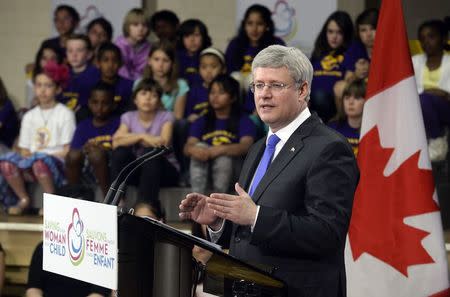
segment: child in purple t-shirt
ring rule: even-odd
[[[53,47],[58,49],[65,57],[66,53],[66,42],[69,36],[73,34],[78,26],[80,21],[80,16],[76,9],[72,6],[63,4],[58,6],[55,10],[53,19],[55,28],[59,35],[56,37],[44,40],[41,45],[41,47],[49,45]]]
[[[100,70],[101,76],[101,81],[105,82],[113,86],[114,90],[114,102],[116,106],[114,114],[119,115],[131,109],[132,105],[131,97],[132,93],[133,81],[125,78],[119,75],[118,71],[122,63],[121,53],[119,48],[112,43],[107,42],[101,45],[98,51],[97,58],[97,64]]]
[[[362,117],[365,100],[365,96],[366,88],[364,80],[355,80],[348,85],[344,91],[343,96],[343,105],[341,109],[343,112],[339,114],[337,120],[329,123],[329,127],[333,128],[347,138],[352,147],[355,157],[358,153],[358,149]]]
[[[196,82],[192,87],[187,96],[187,98],[184,117],[191,123],[206,113],[208,106],[208,89],[212,80],[217,77],[217,76],[226,72],[225,59],[222,52],[214,48],[211,47],[203,50],[200,54],[200,58],[199,71],[201,80]]]
[[[311,87],[310,102],[310,109],[314,110],[324,122],[328,122],[328,120],[336,114],[336,109],[333,90],[333,87],[336,82],[344,78],[344,71],[342,67],[345,52],[352,40],[353,36],[353,23],[349,14],[343,11],[336,11],[330,15],[324,24],[321,31],[316,39],[311,58],[311,63],[313,67],[314,71],[313,83]]]
[[[190,87],[196,82],[201,80],[198,69],[199,67],[199,56],[201,51],[211,45],[211,39],[208,33],[208,30],[205,24],[201,21],[197,19],[188,19],[181,24],[178,32],[177,55],[180,77],[184,78],[188,83]]]
[[[358,16],[356,20],[356,34],[357,38],[349,48],[344,56],[343,67],[346,71],[345,76],[345,81],[350,81],[354,79],[366,79],[369,71],[369,65],[372,53],[375,37],[378,18],[378,9],[367,9]]]
[[[77,120],[77,122],[86,119],[89,115],[87,104],[91,89],[93,88],[100,78],[100,73],[98,69],[89,62],[93,54],[90,41],[87,36],[79,34],[70,36],[67,42],[67,59],[71,69],[69,82],[63,91],[61,100],[66,106],[75,111]]]
[[[113,137],[112,173],[114,179],[124,166],[138,157],[154,148],[162,145],[169,146],[172,141],[172,133],[174,117],[172,113],[163,109],[161,101],[162,89],[152,78],[140,80],[133,93],[134,102],[138,110],[128,112],[122,115],[119,128]],[[179,172],[179,166],[173,154],[166,157],[157,158],[145,163],[133,177],[138,186],[139,199],[148,200],[158,203],[159,188],[162,186],[172,186],[177,184]]]
[[[226,50],[227,71],[230,73],[235,71],[239,71],[245,75],[251,73],[251,64],[256,54],[264,48],[270,45],[277,44],[285,45],[284,41],[274,35],[275,28],[271,11],[265,6],[257,4],[254,4],[247,9],[238,31],[238,35],[231,40]]]
[[[185,154],[191,158],[190,168],[191,184],[194,192],[205,193],[208,187],[209,176],[211,176],[213,190],[219,192],[229,192],[232,181],[234,177],[234,172],[238,172],[236,168],[237,163],[234,161],[241,157],[245,156],[248,150],[253,143],[255,138],[255,128],[253,122],[245,115],[241,113],[239,103],[239,96],[240,90],[239,83],[228,75],[220,75],[211,82],[209,93],[209,104],[208,112],[193,123],[190,129],[190,135],[184,149]]]
[[[110,152],[112,148],[112,136],[119,127],[119,118],[111,116],[114,106],[114,92],[111,86],[103,82],[99,82],[91,91],[91,95],[88,102],[88,106],[93,116],[79,123],[76,129],[71,143],[70,150],[66,158],[65,168],[67,180],[69,185],[80,185],[82,172],[86,160],[87,160],[102,191],[106,194],[109,183],[109,167],[108,167]]]
[[[134,8],[129,11],[125,17],[123,27],[123,36],[119,36],[114,43],[121,49],[122,54],[123,64],[119,71],[119,74],[127,79],[134,80],[141,76],[146,65],[147,61],[147,57],[151,47],[150,43],[146,40],[149,34],[148,19],[143,9],[138,8]]]
[[[358,16],[356,22],[356,39],[347,50],[344,56],[344,59],[341,66],[344,73],[344,80],[337,81],[333,88],[335,96],[335,100],[337,109],[342,105],[342,97],[343,91],[349,83],[356,79],[363,79],[367,80],[372,50],[374,43],[378,18],[378,9],[367,9]]]

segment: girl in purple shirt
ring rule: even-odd
[[[179,70],[179,75],[187,81],[190,87],[192,86],[194,82],[201,80],[198,69],[199,67],[199,55],[202,50],[210,46],[211,46],[211,39],[208,33],[208,30],[205,24],[201,21],[197,19],[188,19],[181,24],[178,32],[177,55]]]
[[[133,93],[134,102],[138,110],[127,112],[121,116],[121,122],[118,130],[113,136],[112,177],[115,178],[124,166],[155,147],[163,146],[170,146],[172,139],[172,134],[174,117],[171,112],[163,109],[161,101],[163,90],[155,80],[149,78],[140,81]],[[179,169],[178,163],[173,155],[154,159],[140,167],[139,172],[134,174],[135,179],[134,182],[138,185],[139,199],[151,201],[159,206],[159,200],[158,195],[160,186],[172,186],[177,184]]]
[[[365,100],[366,86],[364,80],[355,80],[346,87],[343,94],[343,99],[341,108],[342,112],[339,113],[336,120],[328,123],[329,127],[333,128],[347,138],[351,146],[356,157],[358,153],[359,140],[360,136],[360,131]]]
[[[255,128],[253,122],[245,115],[240,112],[239,99],[239,83],[228,75],[219,75],[211,82],[209,90],[209,103],[208,112],[193,123],[190,129],[190,135],[184,149],[185,154],[191,158],[190,169],[191,184],[194,192],[205,193],[208,188],[208,184],[209,176],[211,176],[213,190],[219,192],[229,192],[234,176],[234,172],[238,172],[237,166],[237,162],[241,157],[245,156],[249,148],[253,144],[255,137]]]
[[[114,43],[121,49],[123,61],[123,64],[119,71],[120,75],[127,79],[134,80],[141,76],[147,61],[147,57],[151,47],[150,43],[146,40],[149,34],[148,19],[143,10],[139,8],[134,8],[128,12],[124,20],[123,29],[123,36],[119,36]]]
[[[230,73],[235,71],[239,71],[244,74],[249,74],[251,71],[251,63],[258,52],[269,45],[278,44],[285,45],[284,41],[274,35],[275,26],[271,17],[272,13],[268,8],[262,5],[256,4],[249,7],[246,12],[239,28],[238,35],[231,40],[226,50],[227,71]]]
[[[329,16],[322,28],[315,42],[315,46],[312,54],[311,61],[314,71],[314,82],[311,87],[310,102],[310,108],[316,111],[323,121],[326,122],[336,114],[336,108],[334,100],[333,87],[336,82],[344,78],[344,72],[342,66],[345,51],[351,43],[353,36],[353,23],[348,13],[341,11],[336,11]]]

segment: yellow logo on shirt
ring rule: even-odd
[[[339,67],[339,63],[340,65],[342,63],[344,58],[343,55],[334,56],[330,55],[326,55],[321,61],[321,65],[323,69],[323,71],[329,71],[340,68]]]

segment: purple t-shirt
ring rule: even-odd
[[[199,52],[191,56],[188,53],[186,49],[178,49],[177,52],[177,56],[179,68],[179,76],[187,81],[190,87],[201,80],[199,73]]]
[[[19,132],[19,122],[13,105],[10,100],[6,99],[3,105],[4,106],[0,106],[0,143],[2,143],[9,147],[12,147],[12,145]]]
[[[344,54],[334,55],[332,51],[323,55],[319,58],[312,58],[311,61],[314,70],[314,74],[313,81],[311,88],[311,93],[318,89],[323,90],[333,95],[333,87],[336,82],[344,78],[344,73],[343,69],[342,64],[344,60]]]
[[[198,119],[191,124],[189,136],[197,138],[201,141],[213,146],[216,146],[226,144],[239,143],[241,138],[245,136],[256,137],[256,129],[254,124],[247,115],[241,115],[239,122],[238,129],[237,133],[233,133],[227,129],[227,119],[216,119],[214,131],[206,132],[206,120],[204,116]]]
[[[357,156],[358,152],[359,140],[360,134],[359,129],[352,128],[348,123],[347,121],[334,121],[328,123],[328,126],[333,129],[337,131],[347,138],[348,141],[351,145],[355,156]]]
[[[122,55],[123,66],[119,69],[119,74],[123,77],[131,80],[135,80],[141,76],[146,65],[147,65],[148,55],[151,48],[151,44],[146,40],[137,45],[134,46],[129,43],[126,37],[120,36],[116,39],[115,44],[120,48]]]
[[[118,117],[110,118],[110,121],[106,125],[99,127],[94,126],[92,117],[83,121],[78,124],[76,129],[72,140],[71,147],[73,149],[81,150],[82,148],[89,140],[94,139],[101,144],[103,148],[108,149],[112,149],[112,135],[116,132],[119,127],[120,121]]]
[[[74,111],[78,106],[87,106],[88,99],[90,95],[91,90],[97,83],[100,79],[100,71],[96,67],[91,64],[88,64],[85,70],[79,73],[75,73],[71,70],[70,74],[70,78],[67,87],[63,91],[60,97],[60,101],[68,107]]]
[[[185,111],[185,119],[192,114],[204,115],[207,110],[209,104],[208,101],[208,88],[204,87],[201,82],[196,82],[190,89],[187,96]]]
[[[114,85],[114,101],[117,105],[117,106],[116,110],[118,114],[121,114],[125,112],[130,109],[133,84],[134,82],[131,80],[119,76],[119,77],[115,84]]]
[[[161,136],[162,128],[166,122],[173,122],[175,119],[173,115],[170,111],[166,111],[161,109],[156,114],[150,126],[146,128],[140,123],[138,115],[138,111],[131,111],[124,113],[121,117],[121,124],[125,124],[127,126],[130,133],[144,133],[155,136]]]
[[[360,59],[365,59],[370,62],[370,58],[369,57],[366,49],[364,45],[361,41],[357,40],[355,40],[350,46],[347,50],[344,55],[344,59],[342,63],[342,71],[350,71],[354,72],[355,70],[355,63]]]
[[[240,54],[242,58],[235,62],[235,56],[234,58],[235,53],[238,49],[238,39],[234,38],[229,44],[226,50],[225,56],[228,74],[235,71],[239,71],[243,73],[251,73],[251,65],[254,58],[263,48],[250,46],[250,45],[243,49]],[[277,37],[274,37],[272,44],[285,45],[285,42],[281,39]]]
[[[139,122],[138,111],[131,111],[124,113],[121,117],[121,124],[127,125],[129,133],[145,133],[154,136],[160,136],[162,131],[163,126],[168,122],[174,122],[175,118],[172,113],[172,112],[160,109],[156,114],[150,126],[146,128]],[[166,156],[167,160],[178,170],[180,169],[178,162],[173,153]],[[135,148],[135,152],[138,156],[142,154],[142,148],[138,144]]]

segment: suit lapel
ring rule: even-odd
[[[315,126],[321,122],[315,115],[313,115],[303,123],[302,123],[298,129],[293,133],[269,167],[261,181],[253,194],[252,199],[257,203],[266,189],[272,182],[290,162],[296,155],[300,153],[304,146],[303,138],[309,136]],[[251,166],[254,168],[250,177],[250,184],[254,171],[259,163],[261,156],[259,158],[255,160],[256,165]],[[264,144],[262,150],[264,150]]]

